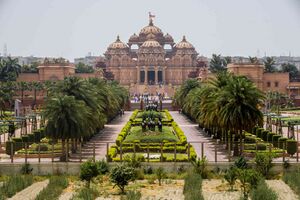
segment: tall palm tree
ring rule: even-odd
[[[24,92],[29,89],[29,84],[27,82],[21,81],[22,82],[18,82],[17,85],[19,91],[21,91],[21,100],[23,103],[24,99]]]
[[[187,80],[186,80],[176,93],[175,98],[177,104],[182,107],[184,102],[184,100],[188,94],[191,90],[200,86],[200,82],[196,79],[189,79]]]
[[[16,58],[14,59],[10,57],[6,57],[8,58],[0,58],[0,81],[15,81],[21,71],[21,67],[18,63],[18,59]]]
[[[85,102],[80,100],[76,100],[74,96],[60,95],[60,94],[56,96],[48,99],[46,103],[45,109],[42,115],[47,119],[47,123],[45,128],[46,134],[50,137],[54,139],[62,139],[62,151],[65,155],[65,142],[71,139],[77,139],[83,136],[86,136],[91,134],[93,130],[91,128],[93,122],[87,120],[85,119],[91,118],[92,112],[91,108],[86,106]]]

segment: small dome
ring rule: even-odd
[[[165,39],[165,40],[169,41],[173,41],[173,37],[167,33],[164,37]]]
[[[176,44],[175,47],[175,48],[180,49],[194,49],[193,45],[186,40],[185,36],[184,35],[182,41]]]
[[[117,36],[117,38],[115,42],[109,45],[108,49],[124,49],[128,48],[128,46],[120,40],[119,36]]]
[[[139,40],[138,34],[137,36],[135,33],[129,38],[129,41],[135,41]]]

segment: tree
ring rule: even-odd
[[[93,122],[86,120],[91,118],[92,113],[90,108],[86,106],[84,102],[80,100],[76,100],[74,96],[60,95],[51,98],[47,100],[44,112],[43,114],[47,120],[47,123],[45,129],[46,135],[54,139],[62,139],[62,149],[63,155],[65,152],[65,142],[70,139],[79,138],[83,136],[90,135],[91,133],[91,127],[93,127]],[[64,160],[64,154],[62,158]]]
[[[166,177],[166,171],[165,173],[164,168],[160,167],[156,170],[155,169],[155,173],[157,178],[159,182],[159,186],[161,186],[161,183],[162,179]]]
[[[17,85],[19,91],[21,91],[21,100],[23,103],[24,99],[24,92],[29,89],[29,84],[27,82],[21,81],[23,82],[18,82]]]
[[[33,109],[36,105],[37,99],[37,92],[43,89],[43,84],[41,82],[37,82],[35,80],[34,82],[30,82],[29,85],[29,89],[33,90],[34,94],[34,101],[32,107]]]
[[[250,63],[253,64],[258,64],[259,62],[258,58],[257,57],[253,57],[249,56]]]
[[[85,65],[84,63],[80,62],[79,63],[75,65],[75,72],[78,73],[93,73],[94,71],[93,67],[91,66]]]
[[[188,94],[191,90],[200,86],[200,82],[196,79],[189,79],[187,80],[186,80],[176,93],[175,97],[176,101],[176,102],[179,106],[183,106],[184,99],[185,99]]]
[[[233,186],[234,186],[237,179],[237,170],[239,169],[235,168],[237,167],[231,166],[226,172],[224,176],[224,179],[229,183],[230,187],[230,191],[233,191]]]
[[[128,166],[124,164],[120,164],[122,165],[118,165],[113,168],[112,168],[110,176],[111,182],[115,184],[114,187],[116,186],[120,189],[122,193],[125,193],[125,186],[128,185],[129,181],[133,180],[135,176],[134,172],[134,168]]]
[[[292,64],[288,63],[285,63],[281,65],[282,72],[287,72],[289,73],[289,77],[291,80],[295,80],[298,76],[299,71],[298,70],[296,66]]]
[[[213,53],[212,58],[210,62],[209,68],[212,73],[216,73],[221,71],[225,71],[227,66],[227,63],[228,65],[231,61],[231,58],[229,57],[222,58],[220,54],[218,55],[214,54]]]
[[[14,59],[10,57],[6,57],[8,58],[0,58],[0,81],[5,81],[3,82],[11,81],[15,81],[17,78],[21,70],[21,66],[18,63],[18,58]]]
[[[257,172],[253,169],[238,169],[237,171],[237,175],[238,179],[240,182],[241,186],[240,186],[242,190],[243,194],[243,198],[246,200],[248,199],[249,192],[250,192],[252,188],[256,188],[257,185],[260,179],[259,173]]]
[[[87,182],[87,186],[88,188],[90,187],[90,183],[93,178],[98,176],[100,174],[98,169],[97,164],[89,160],[80,165],[80,179]]]
[[[272,57],[266,57],[266,59],[264,61],[265,70],[263,71],[270,73],[275,72],[276,70],[274,66],[275,64],[274,58]]]

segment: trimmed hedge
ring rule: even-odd
[[[264,129],[263,128],[259,128],[257,129],[256,130],[256,136],[260,138],[262,138],[261,135],[263,130],[264,132]]]
[[[275,133],[271,132],[269,132],[267,137],[267,141],[271,143],[272,143],[273,139],[273,136],[276,135]]]
[[[273,145],[274,147],[278,147],[279,146],[278,143],[279,139],[283,136],[279,135],[273,135],[272,140]]]
[[[269,140],[268,139],[268,137],[269,131],[265,130],[261,131],[261,137],[259,137],[265,141]]]
[[[280,139],[279,137],[278,143],[278,147],[282,149],[286,149],[286,142],[288,139],[289,138],[282,137]]]
[[[297,153],[298,146],[298,142],[295,140],[293,140],[289,139],[291,140],[286,140],[286,149],[288,154],[291,155],[295,155],[293,154]]]

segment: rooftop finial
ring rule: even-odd
[[[155,17],[156,16],[150,13],[152,12],[149,12],[149,25],[152,26],[153,26],[153,20]]]
[[[120,40],[120,38],[118,34],[117,36],[117,40],[115,41],[119,42]]]
[[[186,38],[184,34],[182,41],[185,42],[186,42]]]

